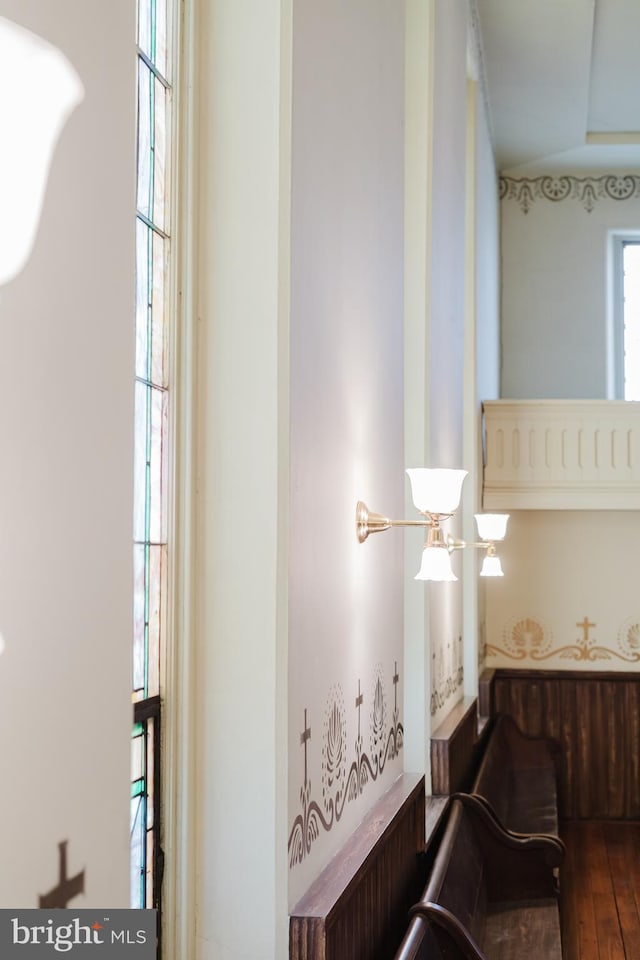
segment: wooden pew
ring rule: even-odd
[[[481,800],[471,796],[462,796],[453,800],[451,815],[427,885],[421,898],[410,911],[412,919],[394,960],[561,960],[561,928],[554,872],[559,850],[551,838],[541,836],[526,838],[517,837],[503,831]]]
[[[504,715],[496,718],[471,792],[482,800],[504,828],[517,835],[546,835],[553,837],[560,850],[564,853],[564,847],[559,835],[558,808],[558,786],[561,746],[557,741],[546,737],[531,737],[522,733],[511,717]]]

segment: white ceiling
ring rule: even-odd
[[[485,83],[498,166],[501,172],[555,171],[569,168],[577,170],[640,169],[640,0],[476,0],[482,37]]]

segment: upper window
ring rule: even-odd
[[[613,342],[615,397],[631,401],[640,401],[640,235],[632,234],[616,234],[613,238],[613,291]]]

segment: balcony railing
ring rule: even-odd
[[[483,505],[486,510],[541,509],[640,509],[640,403],[596,400],[501,400],[484,402],[484,472]]]

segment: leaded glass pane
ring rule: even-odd
[[[147,815],[146,826],[147,830],[152,830],[154,823],[154,753],[153,749],[154,739],[154,721],[152,717],[147,724],[147,769],[146,773],[147,791]]]
[[[132,782],[141,779],[144,775],[144,764],[143,739],[140,735],[133,737],[132,741],[131,760],[131,778]]]
[[[148,831],[146,837],[146,843],[147,847],[146,858],[146,873],[145,877],[146,887],[146,901],[145,905],[147,909],[152,909],[154,905],[154,891],[153,876],[154,854],[154,836],[152,831]]]
[[[147,608],[146,612],[147,622],[147,663],[146,696],[154,696],[160,692],[160,659],[161,641],[163,629],[163,599],[166,586],[166,547],[162,545],[147,546],[147,567],[146,571],[147,581]]]
[[[136,376],[157,386],[167,386],[166,353],[165,289],[167,269],[168,241],[162,236],[146,225],[144,221],[138,219],[137,232],[136,308]]]
[[[161,74],[166,78],[168,74],[168,35],[167,6],[165,2],[155,2],[155,38],[154,63]]]
[[[140,49],[149,59],[153,59],[151,42],[152,32],[152,21],[155,5],[155,0],[142,0],[138,5],[137,43]]]
[[[142,796],[132,798],[131,803],[130,845],[131,855],[131,908],[141,907],[141,896],[144,904],[144,886],[146,842],[146,832],[144,828],[144,800]]]
[[[133,648],[133,689],[139,694],[136,699],[146,696],[145,683],[147,656],[146,603],[147,594],[146,590],[147,548],[145,544],[134,544],[134,625]]]
[[[134,537],[137,542],[147,541],[158,543],[166,541],[166,482],[167,460],[166,430],[167,426],[167,392],[137,380],[135,390],[134,485]]]
[[[148,448],[149,467],[148,488],[149,505],[147,539],[154,543],[164,542],[166,538],[166,513],[165,504],[167,453],[166,438],[167,416],[167,393],[163,390],[151,387],[149,396],[151,418]]]
[[[167,254],[168,242],[157,233],[153,233],[152,242],[152,260],[153,276],[151,286],[152,295],[151,299],[152,305],[150,328],[151,342],[149,346],[150,363],[151,369],[147,375],[153,384],[157,386],[167,386],[166,355],[166,343],[167,339],[165,311],[165,293],[167,270]]]
[[[153,152],[153,193],[152,218],[154,225],[161,230],[165,230],[165,207],[166,203],[165,186],[165,178],[167,155],[166,131],[167,123],[167,91],[159,80],[155,78],[153,92],[153,102],[152,106],[154,122],[152,146]]]
[[[152,206],[152,148],[153,118],[154,114],[152,93],[153,89],[152,75],[148,67],[143,61],[139,61],[138,68],[138,139],[137,148],[138,160],[137,183],[137,209],[145,218],[150,219]]]
[[[136,356],[135,367],[136,377],[145,380],[149,380],[148,361],[148,330],[150,321],[149,314],[152,304],[150,296],[150,285],[151,281],[150,272],[151,265],[148,253],[152,240],[152,231],[142,220],[138,219],[136,227]]]
[[[138,380],[135,385],[134,444],[134,536],[135,542],[142,542],[148,539],[149,519],[149,480],[148,476],[149,454],[149,441],[151,426],[151,388]]]

